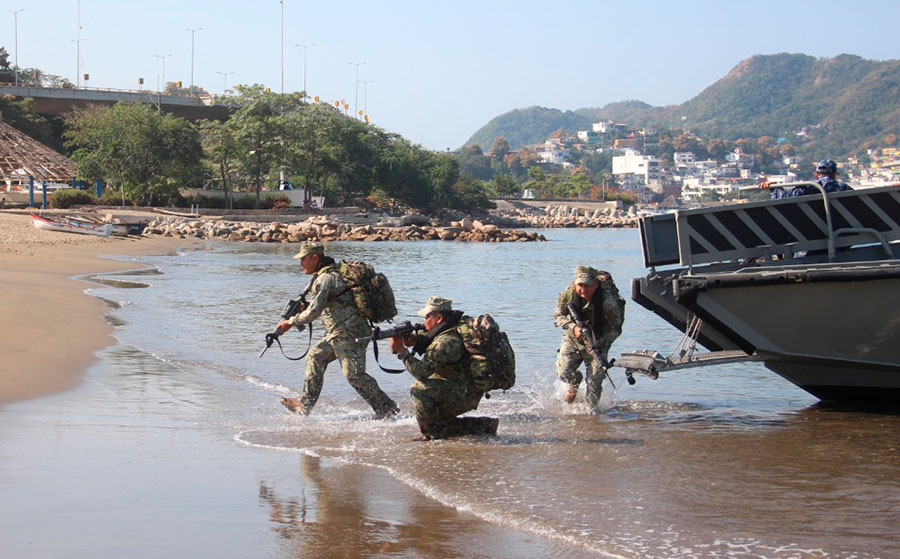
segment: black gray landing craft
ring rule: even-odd
[[[643,218],[640,223],[644,262],[650,274],[632,280],[632,298],[686,334],[670,357],[645,349],[620,356],[614,365],[653,376],[666,371],[744,360],[760,360],[769,369],[824,401],[900,403],[900,187],[892,186],[689,210]],[[696,352],[697,342],[711,352]]]

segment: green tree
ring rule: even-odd
[[[252,177],[252,182],[256,197],[256,208],[260,207],[263,182],[270,174],[281,172],[284,155],[283,132],[281,118],[295,101],[292,96],[275,94],[268,91],[261,85],[256,84],[251,86],[245,86],[240,89],[240,95],[234,98],[234,102],[240,107],[227,120],[226,125],[237,147],[235,155],[238,168],[244,176]]]
[[[505,155],[510,151],[510,147],[506,139],[498,135],[494,140],[490,153],[491,158],[497,160],[502,161]]]
[[[193,125],[183,119],[159,114],[148,105],[120,103],[110,107],[94,107],[75,111],[67,120],[66,145],[73,150],[72,157],[76,162],[79,177],[91,180],[105,180],[113,183],[131,198],[151,206],[155,200],[173,199],[179,195],[179,188],[186,183],[199,180],[202,151],[200,137]]]
[[[226,197],[228,210],[233,208],[233,189],[235,176],[237,172],[237,159],[239,148],[230,128],[225,123],[214,120],[204,120],[199,122],[199,129],[204,153],[214,175],[218,174]]]
[[[491,158],[485,155],[478,144],[473,144],[462,147],[457,154],[461,169],[466,173],[480,180],[490,180],[494,174],[491,164]]]
[[[508,198],[518,197],[520,193],[520,189],[518,184],[514,177],[510,174],[499,174],[494,177],[491,185],[494,193],[499,197]]]
[[[0,121],[4,122],[46,145],[57,149],[61,146],[56,143],[51,124],[33,109],[34,100],[30,98],[19,100],[10,95],[0,95]]]

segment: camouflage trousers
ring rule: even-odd
[[[456,417],[461,414],[476,409],[484,393],[467,382],[432,377],[421,381],[417,380],[412,385],[410,391],[417,421],[422,435],[432,439],[445,438],[466,435],[487,434],[490,424],[490,417]]]
[[[397,408],[396,404],[378,385],[376,380],[365,372],[365,357],[366,343],[358,343],[349,338],[338,336],[329,340],[322,339],[310,349],[306,362],[304,388],[299,401],[310,411],[319,398],[323,386],[324,374],[329,363],[338,360],[344,375],[348,382],[373,409],[378,414]]]
[[[604,378],[604,372],[602,366],[593,359],[582,344],[574,342],[568,335],[563,335],[556,362],[556,377],[577,390],[583,380],[586,380],[586,399],[591,408],[595,408],[599,402],[602,392],[602,382]],[[586,379],[578,369],[581,363],[585,363]],[[606,351],[602,351],[603,356],[606,357]]]

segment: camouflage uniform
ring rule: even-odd
[[[828,193],[852,190],[850,186],[834,177],[837,172],[837,167],[833,160],[821,160],[816,165],[816,172],[821,174],[815,181]],[[787,191],[781,187],[772,187],[770,197],[773,199],[785,198],[820,194],[819,190],[812,186],[796,186]]]
[[[577,389],[582,381],[586,380],[586,394],[589,405],[594,408],[600,399],[604,374],[602,367],[588,352],[583,342],[575,337],[574,332],[575,323],[567,308],[567,304],[572,302],[582,315],[590,323],[598,350],[606,358],[611,345],[620,334],[624,316],[618,296],[611,291],[610,286],[615,286],[610,275],[603,273],[609,279],[601,281],[591,300],[586,303],[576,292],[574,280],[559,296],[554,317],[556,325],[564,330],[556,364],[556,374],[559,379]],[[602,324],[594,324],[590,319],[599,304]],[[585,362],[586,379],[577,368]]]
[[[470,359],[461,336],[457,330],[458,319],[439,325],[435,332],[417,334],[415,348],[426,347],[422,360],[416,357],[406,348],[397,355],[415,379],[410,391],[418,424],[423,435],[430,439],[435,439],[467,435],[492,434],[496,432],[497,420],[489,417],[456,417],[466,412],[477,409],[484,392],[475,386],[470,369]],[[449,301],[443,298],[449,311]],[[429,302],[438,299],[433,297]]]
[[[326,333],[323,339],[313,346],[307,356],[303,392],[299,400],[308,412],[316,404],[322,389],[324,374],[328,364],[337,359],[348,382],[375,411],[376,415],[383,416],[397,409],[396,403],[379,388],[376,380],[365,372],[365,353],[368,342],[355,342],[356,338],[371,335],[371,328],[360,314],[353,296],[331,258],[323,260],[324,264],[313,276],[309,293],[309,305],[304,311],[293,316],[289,320],[293,326],[307,325],[320,316]]]

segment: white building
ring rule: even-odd
[[[640,155],[633,153],[627,153],[621,156],[613,156],[612,161],[612,170],[616,180],[623,188],[639,193],[642,202],[647,198],[646,191],[661,192],[661,161],[656,157]]]
[[[627,130],[628,126],[625,124],[617,124],[612,121],[605,122],[592,123],[592,131],[604,134],[615,131],[622,131]]]
[[[565,149],[556,149],[554,150],[540,151],[536,153],[541,162],[562,165],[569,153],[569,151]]]
[[[740,148],[736,148],[732,153],[726,154],[726,161],[732,163],[737,163],[740,168],[750,169],[755,165],[755,155],[742,152]]]
[[[577,136],[579,140],[585,143],[595,143],[601,140],[601,134],[595,131],[591,130],[589,131],[577,131]]]
[[[684,179],[682,183],[681,197],[683,201],[687,202],[696,200],[706,193],[710,192],[714,192],[720,195],[724,195],[729,193],[738,189],[738,185],[730,180],[724,181],[717,181],[702,177]]]
[[[696,155],[692,152],[674,152],[673,157],[675,166],[688,166],[693,164],[696,160]]]

